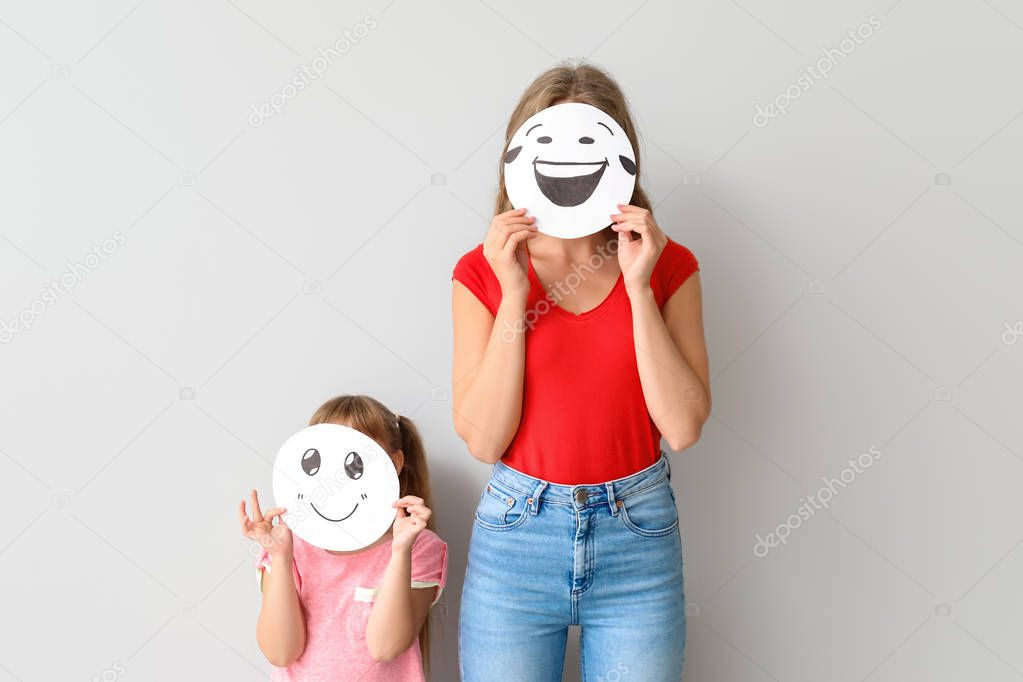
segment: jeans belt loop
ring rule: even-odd
[[[617,516],[618,512],[618,507],[615,496],[614,485],[612,482],[607,482],[605,486],[607,493],[608,502],[612,516]]]
[[[535,516],[538,514],[539,508],[540,497],[547,485],[547,481],[540,481],[534,490],[530,498],[528,499],[527,504],[530,513]]]

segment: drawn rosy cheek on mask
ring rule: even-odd
[[[636,177],[635,152],[625,132],[615,120],[595,107],[580,103],[566,103],[549,107],[527,119],[512,137],[504,156],[505,187],[512,205],[535,217],[539,232],[562,238],[577,238],[598,232],[610,224],[610,214],[619,212],[616,205],[631,203]]]
[[[336,424],[318,424],[306,428],[290,437],[281,448],[274,463],[273,488],[276,506],[286,508],[285,520],[295,535],[315,546],[332,551],[350,551],[366,547],[381,537],[393,523],[396,511],[391,505],[399,497],[399,485],[396,471],[390,458],[375,440],[354,429]]]

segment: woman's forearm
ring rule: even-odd
[[[696,442],[710,413],[710,401],[709,390],[683,356],[664,321],[652,291],[645,289],[630,293],[633,315],[633,333],[640,379],[649,414],[671,449],[677,451],[683,450]]]
[[[292,571],[292,557],[273,557],[273,570],[264,570],[262,604],[257,626],[257,642],[266,659],[275,666],[284,667],[296,661],[303,654],[306,638],[305,622]]]
[[[504,294],[496,315],[490,336],[482,357],[455,388],[454,417],[456,430],[467,444],[471,453],[477,458],[489,463],[499,461],[516,433],[521,418],[525,361],[525,331],[522,327],[527,294]]]

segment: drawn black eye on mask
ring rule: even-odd
[[[364,463],[360,455],[353,451],[347,454],[345,461],[345,471],[348,477],[354,480],[357,480],[362,477],[364,470]]]
[[[321,464],[321,456],[318,450],[314,448],[309,448],[303,455],[301,461],[301,465],[305,473],[310,476],[314,476],[319,471]]]

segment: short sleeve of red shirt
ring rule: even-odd
[[[481,244],[461,257],[454,268],[452,278],[466,287],[487,309],[495,317],[501,300],[500,285],[489,263],[483,255],[483,245]]]
[[[422,531],[416,539],[412,549],[411,564],[411,580],[413,588],[420,588],[437,587],[434,603],[439,599],[446,583],[447,567],[447,545],[433,532],[427,529]]]
[[[691,275],[699,270],[699,264],[693,253],[686,247],[669,239],[654,269],[651,284],[658,306],[663,307],[671,297]]]

